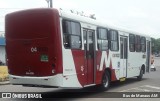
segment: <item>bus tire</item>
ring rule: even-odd
[[[137,80],[140,81],[142,80],[143,76],[143,70],[142,68],[138,77],[137,75]]]
[[[102,77],[102,81],[100,87],[101,90],[108,90],[108,89],[110,85],[110,75],[108,71],[105,71]]]

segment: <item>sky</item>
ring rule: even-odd
[[[97,20],[105,22],[109,25],[113,25],[122,28],[141,33],[146,34],[154,38],[160,38],[160,8],[159,3],[160,5],[160,0],[53,0],[53,7],[56,8],[60,8],[70,10],[84,11],[85,13],[94,14],[96,15]],[[35,8],[44,7],[42,8],[48,7],[46,0],[0,0],[0,31],[4,31],[4,18],[6,14],[11,12],[16,11],[23,9]]]

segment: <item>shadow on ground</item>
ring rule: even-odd
[[[113,92],[109,92],[109,90],[107,91],[101,90],[97,88],[99,87],[93,86],[91,87],[89,87],[81,89],[63,89],[55,91],[46,92],[42,93],[44,99],[45,98],[54,98],[56,100],[72,100],[70,99],[74,100],[78,98],[105,98],[107,93],[108,95],[106,96],[113,96],[111,95],[115,93]],[[142,81],[137,81],[137,79],[135,78],[130,78],[128,79],[124,82],[120,82],[118,81],[112,82],[110,88],[109,88],[110,90],[115,89],[119,87],[122,87],[127,85],[132,84],[139,82],[140,82]],[[148,79],[149,78],[143,78],[142,82],[143,81],[144,81]]]

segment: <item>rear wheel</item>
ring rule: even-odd
[[[140,81],[142,80],[143,76],[143,70],[142,68],[138,77],[137,75],[137,80]]]
[[[102,77],[102,82],[100,86],[101,90],[108,90],[108,89],[110,85],[110,75],[108,71],[105,71]]]

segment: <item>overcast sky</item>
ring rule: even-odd
[[[111,25],[120,26],[125,28],[131,30],[149,35],[155,38],[160,38],[160,0],[53,0],[53,4],[54,8],[70,9],[74,9],[79,11],[83,11],[87,13],[92,13],[96,14],[97,20],[105,20],[105,22]],[[12,12],[17,10],[24,9],[42,7],[46,7],[48,6],[46,0],[0,0],[0,31],[4,31],[4,17],[6,13]]]

